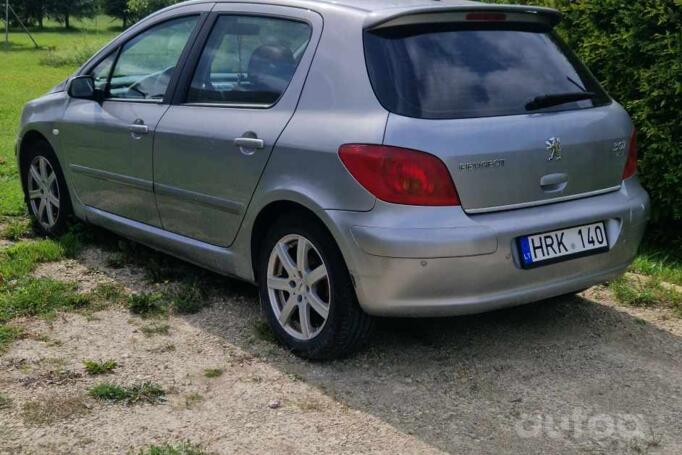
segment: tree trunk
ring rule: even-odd
[[[65,13],[64,20],[65,18],[65,26],[67,29],[70,28],[69,15],[68,13]]]
[[[44,28],[44,24],[43,17],[42,15],[38,17],[39,28],[42,29]]]

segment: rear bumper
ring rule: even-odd
[[[477,313],[531,302],[583,289],[614,278],[622,274],[635,257],[649,217],[649,197],[635,177],[625,182],[620,190],[599,196],[538,207],[481,215],[468,216],[459,208],[403,207],[380,203],[373,211],[364,213],[336,211],[327,212],[335,225],[336,236],[354,280],[360,304],[369,314],[385,316],[442,316]],[[520,236],[591,223],[606,220],[610,247],[609,252],[528,270],[521,269],[515,239]]]

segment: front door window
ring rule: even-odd
[[[176,19],[158,25],[148,30],[129,41],[123,47],[114,68],[108,88],[108,96],[117,99],[152,100],[162,101],[181,54],[187,43],[197,23],[198,16],[190,16]]]

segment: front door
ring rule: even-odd
[[[168,107],[164,100],[170,82],[174,75],[176,65],[196,26],[199,15],[190,15],[172,19],[153,26],[125,43],[90,71],[95,79],[96,88],[104,92],[104,102],[71,99],[61,123],[62,147],[68,163],[72,185],[81,201],[86,205],[147,224],[161,226],[153,192],[153,144],[155,128]]]
[[[294,112],[321,28],[321,18],[314,12],[278,6],[220,4],[214,9],[211,32],[195,51],[192,71],[188,75],[179,103],[172,105],[157,127],[154,152],[155,170],[155,193],[164,229],[205,242],[221,246],[229,246],[235,237],[250,200],[276,141]]]

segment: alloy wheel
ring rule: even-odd
[[[267,272],[267,285],[269,301],[279,324],[288,334],[297,339],[305,341],[315,338],[322,330],[329,316],[331,300],[331,284],[327,268],[319,251],[309,240],[299,234],[290,234],[279,240],[275,245],[270,255]]]
[[[59,219],[60,203],[60,195],[59,186],[56,173],[49,161],[43,156],[38,155],[34,158],[30,165],[27,180],[27,184],[28,196],[32,212],[38,222],[43,228],[48,230],[54,227]]]

